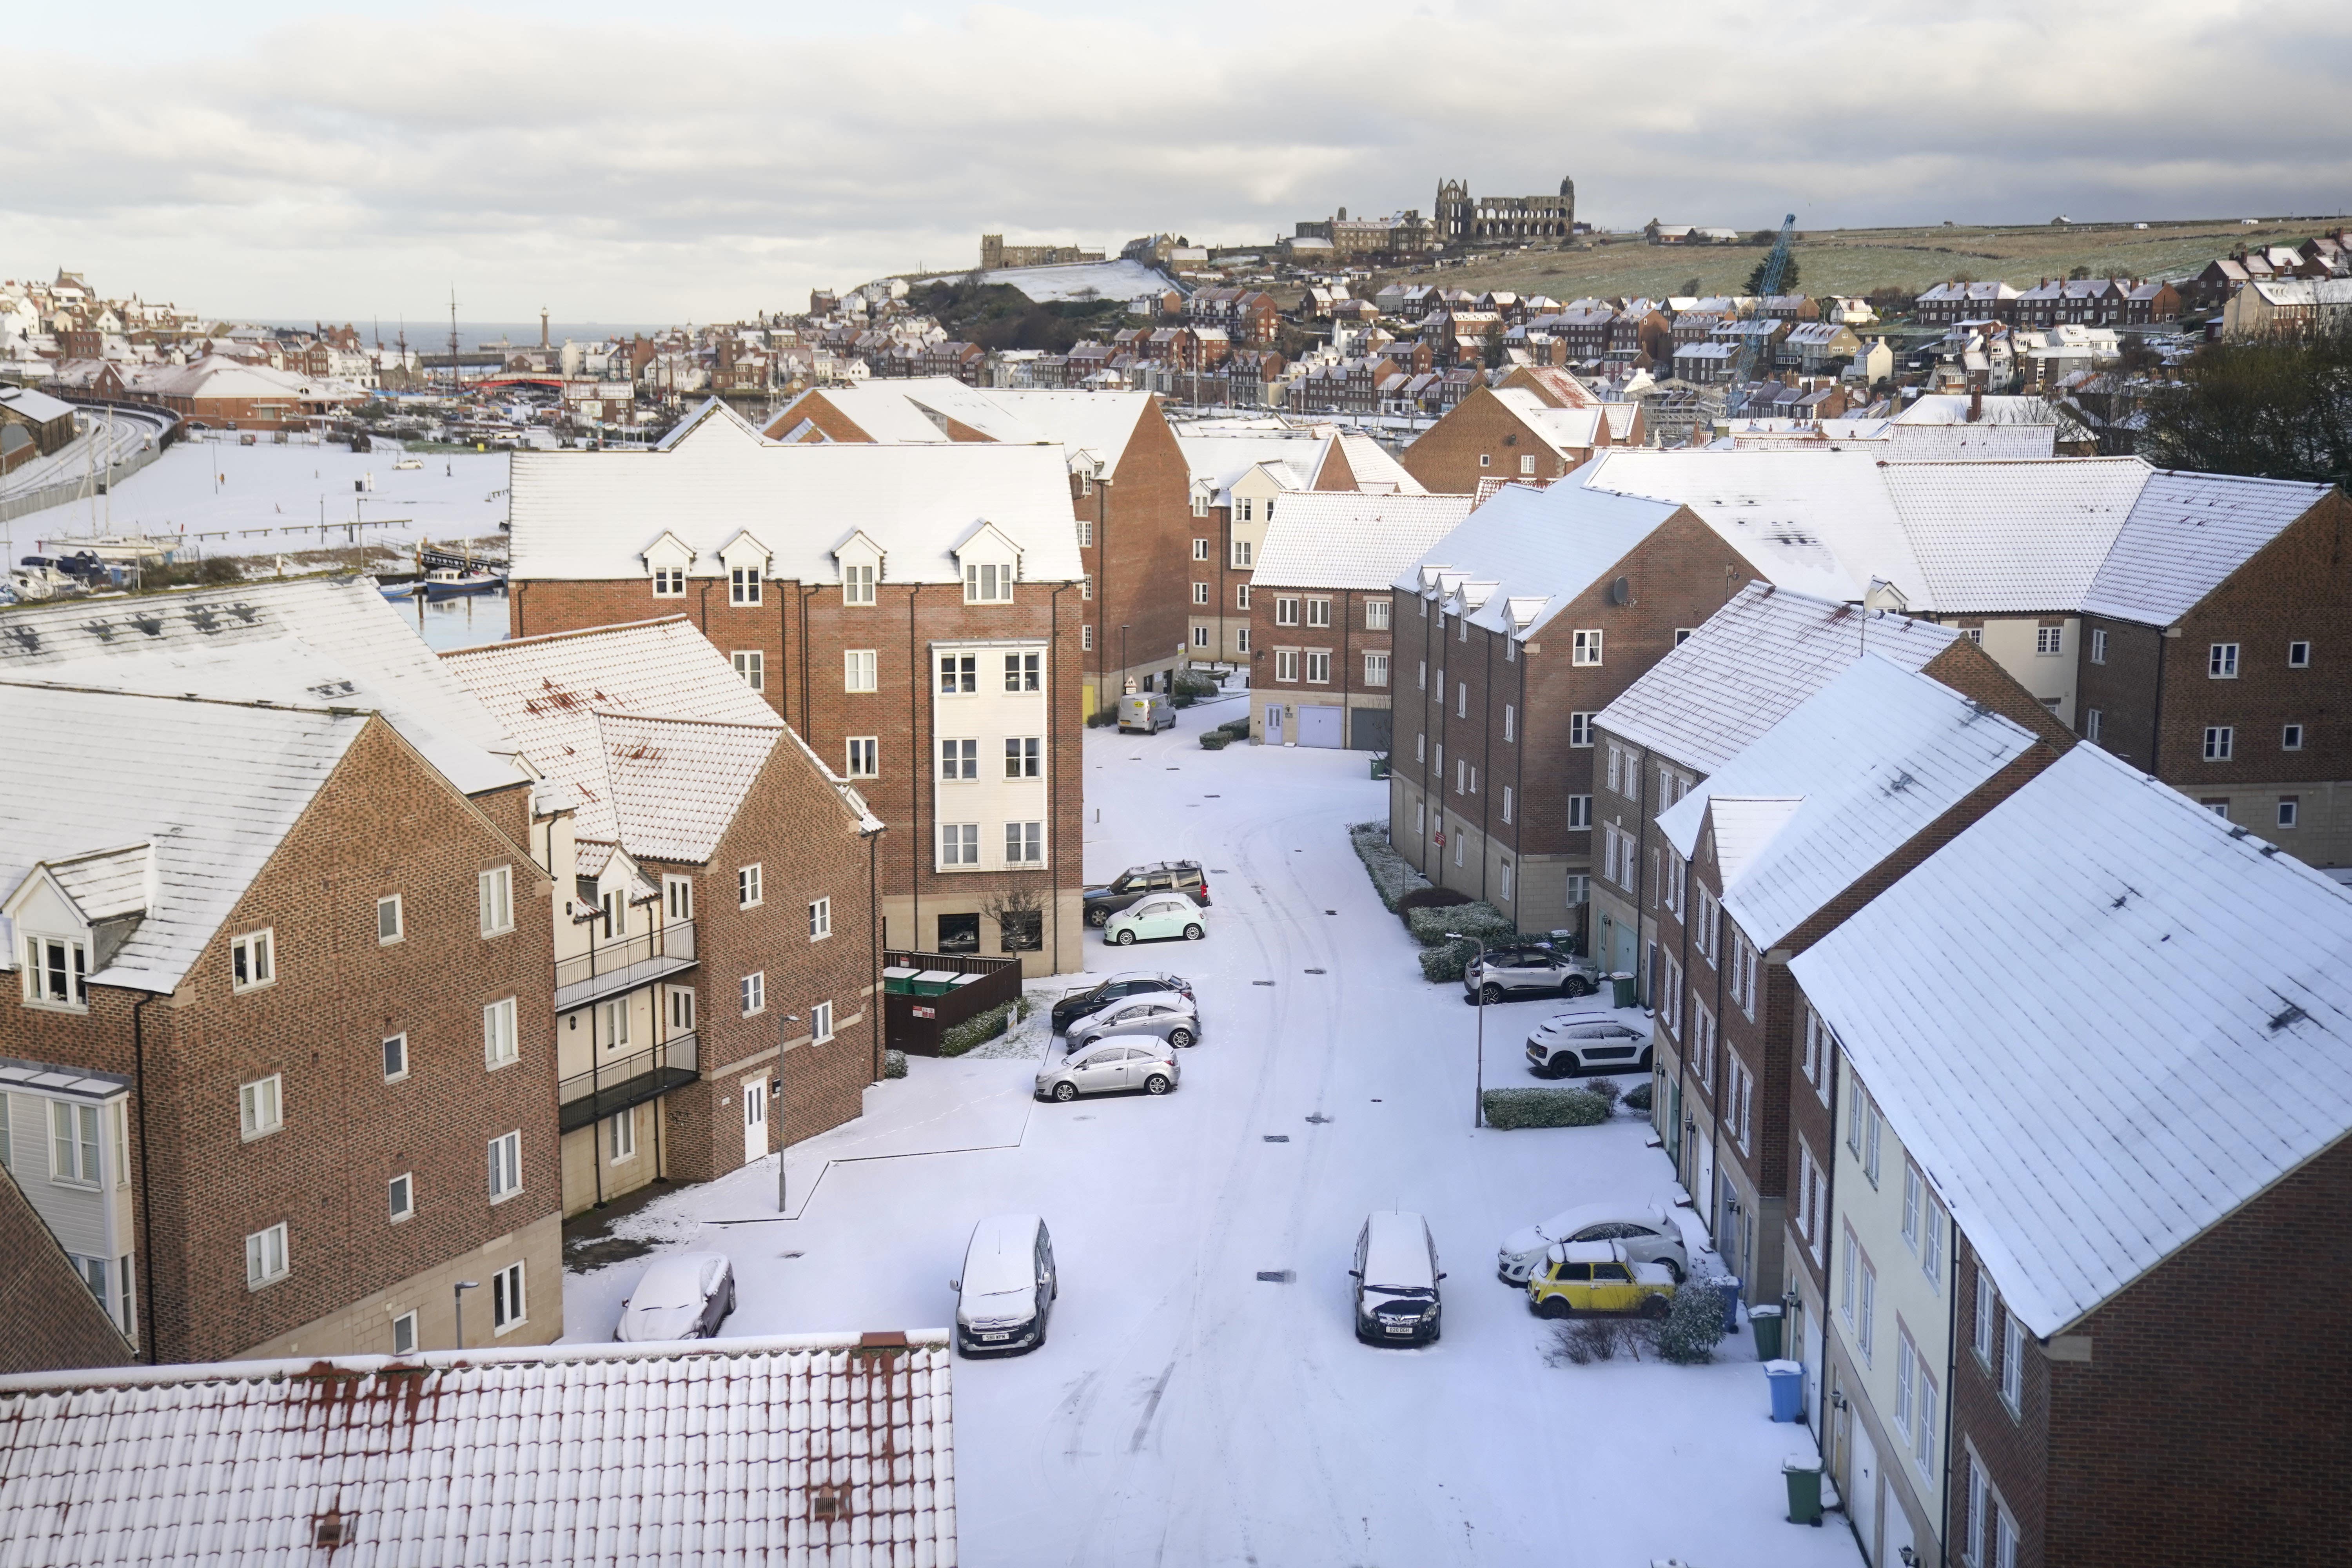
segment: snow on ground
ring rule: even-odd
[[[1364,753],[1241,746],[1204,752],[1196,733],[1240,711],[1231,701],[1189,710],[1174,731],[1146,739],[1087,731],[1086,873],[1096,880],[1144,859],[1195,856],[1210,869],[1212,932],[1205,942],[1108,951],[1089,936],[1090,972],[1161,965],[1194,981],[1205,1023],[1174,1095],[1035,1103],[1031,1059],[913,1060],[909,1078],[869,1089],[865,1117],[790,1152],[790,1218],[777,1216],[773,1159],[656,1202],[618,1227],[673,1246],[719,1247],[735,1259],[740,1304],[728,1335],[947,1325],[965,1238],[982,1215],[1034,1209],[1052,1228],[1064,1287],[1048,1344],[1026,1357],[957,1363],[957,1446],[961,1561],[971,1568],[1019,1564],[1466,1564],[1557,1559],[1632,1565],[1670,1556],[1703,1565],[1853,1564],[1848,1531],[1786,1525],[1781,1459],[1812,1450],[1803,1428],[1769,1422],[1767,1388],[1744,1332],[1709,1366],[1546,1364],[1551,1332],[1492,1271],[1503,1234],[1588,1197],[1671,1195],[1671,1169],[1632,1115],[1600,1129],[1473,1131],[1475,1017],[1456,988],[1421,982],[1411,941],[1374,897],[1343,829],[1386,808]],[[1352,1337],[1347,1266],[1364,1215],[1391,1205],[1426,1214],[1447,1271],[1444,1342],[1416,1351],[1361,1347]],[[640,1259],[571,1279],[565,1297],[569,1338],[604,1339],[645,1264]],[[1524,1083],[1523,1038],[1555,1004],[1517,1002],[1486,1010],[1488,1083]]]
[[[111,499],[79,501],[25,515],[5,525],[24,552],[37,540],[56,541],[100,532],[199,535],[204,554],[259,554],[343,546],[354,542],[353,520],[368,524],[356,536],[366,543],[406,544],[421,538],[447,541],[494,536],[507,515],[508,457],[502,453],[419,454],[420,469],[396,470],[402,453],[385,444],[361,455],[337,445],[274,445],[265,437],[253,447],[225,441],[182,441],[115,487]],[[373,476],[373,490],[355,493],[354,483]]]

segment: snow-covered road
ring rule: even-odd
[[[792,1151],[793,1219],[776,1218],[774,1162],[658,1202],[625,1227],[731,1253],[740,1287],[728,1334],[945,1325],[964,1239],[983,1214],[1034,1209],[1050,1225],[1065,1287],[1045,1348],[1013,1361],[958,1363],[956,1397],[959,1525],[964,1564],[1440,1564],[1559,1560],[1633,1565],[1669,1556],[1701,1564],[1852,1564],[1857,1558],[1839,1515],[1821,1531],[1785,1524],[1781,1458],[1811,1449],[1803,1428],[1769,1423],[1764,1380],[1743,1332],[1711,1367],[1546,1364],[1551,1330],[1493,1275],[1496,1245],[1507,1230],[1590,1197],[1664,1197],[1673,1174],[1637,1118],[1591,1130],[1474,1131],[1474,1020],[1458,990],[1421,982],[1411,941],[1376,900],[1343,829],[1386,808],[1363,753],[1246,747],[1202,752],[1197,731],[1243,711],[1236,700],[1189,710],[1175,731],[1149,739],[1087,733],[1086,866],[1090,881],[1139,861],[1191,856],[1211,869],[1213,931],[1205,942],[1118,951],[1089,944],[1093,971],[1164,965],[1193,980],[1205,1018],[1177,1094],[1033,1105],[1028,1061],[914,1061],[909,1079],[869,1089],[866,1118]],[[1365,1213],[1391,1205],[1427,1215],[1447,1271],[1444,1342],[1417,1352],[1365,1348],[1352,1338],[1346,1268]],[[570,1338],[607,1337],[641,1260],[571,1279],[565,1299]],[[1556,1005],[1527,1002],[1487,1010],[1487,1081],[1522,1083],[1524,1037]]]

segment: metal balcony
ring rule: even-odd
[[[596,942],[584,953],[555,960],[555,1010],[560,1014],[649,984],[694,966],[697,961],[693,921],[675,921],[646,933]]]
[[[561,1131],[567,1133],[699,1079],[697,1037],[690,1031],[677,1035],[654,1047],[595,1063],[590,1070],[562,1079],[559,1087]]]

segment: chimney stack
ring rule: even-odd
[[[1972,378],[1968,423],[1972,424],[1980,422],[1982,417],[1983,384],[1980,379]]]

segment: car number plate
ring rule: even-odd
[[[1388,1334],[1396,1335],[1410,1335],[1413,1331],[1414,1326],[1411,1324],[1402,1324],[1391,1323],[1385,1325],[1385,1331]]]
[[[981,1340],[988,1342],[999,1342],[1007,1340],[1011,1337],[1009,1330],[1008,1331],[984,1331],[978,1336]]]

